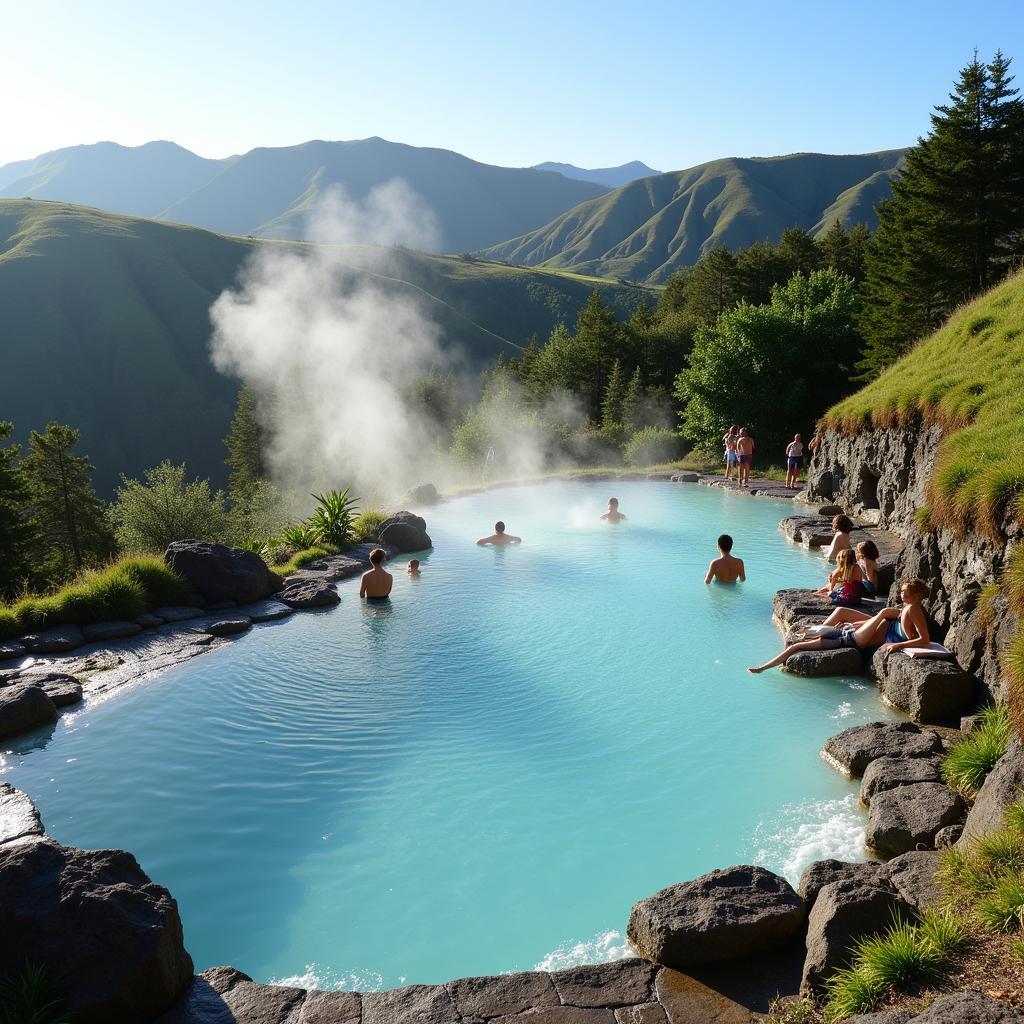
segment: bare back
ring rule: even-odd
[[[383,598],[389,596],[393,585],[393,575],[378,567],[367,571],[361,578],[360,597],[377,598]]]

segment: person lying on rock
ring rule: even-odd
[[[504,521],[497,521],[494,526],[495,531],[492,535],[478,539],[476,544],[480,546],[488,545],[499,546],[514,544],[518,544],[522,542],[522,538],[509,534],[505,532],[506,529]]]
[[[381,600],[387,598],[392,590],[393,582],[393,576],[382,568],[386,557],[386,552],[380,548],[374,548],[370,553],[368,558],[372,568],[362,575],[359,594],[360,598],[367,598],[373,600]]]
[[[846,549],[839,552],[836,562],[836,567],[829,576],[827,585],[815,591],[816,596],[827,597],[832,604],[850,607],[855,607],[860,604],[864,590],[863,583],[863,572],[852,549]]]
[[[852,520],[843,513],[835,517],[832,522],[832,527],[834,534],[832,542],[825,554],[826,560],[831,563],[835,562],[840,551],[851,549],[850,534],[854,528]]]
[[[705,584],[710,584],[713,580],[719,583],[733,584],[737,581],[746,581],[744,561],[732,555],[733,539],[730,535],[724,534],[718,537],[717,543],[720,554],[720,558],[714,559],[710,564],[705,579]]]
[[[607,511],[599,517],[600,519],[611,523],[616,523],[626,520],[626,516],[618,511],[619,502],[617,498],[611,497],[608,501]]]
[[[774,658],[760,666],[747,668],[750,673],[759,673],[769,668],[784,664],[791,655],[803,651],[826,650],[841,648],[854,648],[864,650],[880,646],[886,653],[882,656],[887,658],[890,651],[909,647],[926,645],[931,641],[922,602],[928,593],[928,585],[920,578],[907,578],[900,583],[900,596],[904,603],[902,609],[888,607],[873,615],[855,609],[837,608],[830,614],[821,627],[812,627],[817,635],[790,645]]]
[[[879,550],[873,541],[867,540],[858,544],[856,549],[857,563],[862,573],[862,585],[865,592],[868,596],[874,596],[878,592],[877,561],[879,557]]]

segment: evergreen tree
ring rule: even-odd
[[[859,283],[863,279],[865,254],[871,233],[865,224],[858,224],[848,230],[837,219],[826,232],[816,240],[822,267],[831,268]]]
[[[603,303],[599,290],[594,288],[577,320],[574,342],[574,347],[579,366],[580,387],[578,391],[585,404],[585,409],[589,418],[597,423],[601,417],[601,406],[611,366],[622,345],[624,331],[612,309]]]
[[[634,370],[626,387],[622,403],[621,423],[631,432],[640,429],[642,413],[644,392],[640,369],[638,365]]]
[[[861,328],[868,343],[859,367],[865,380],[873,376],[944,319],[954,307],[997,282],[1024,249],[1024,105],[1010,84],[1009,61],[999,52],[987,67],[976,57],[962,71],[947,104],[937,107],[931,117],[931,132],[906,154],[906,167],[893,183],[893,196],[879,205],[879,227],[867,252]]]
[[[0,446],[0,597],[10,597],[18,591],[31,572],[31,559],[33,535],[26,518],[28,492],[17,460],[20,452],[20,445]],[[8,441],[13,432],[13,425],[8,421],[0,421],[0,442]]]
[[[623,406],[626,390],[626,382],[623,374],[620,360],[616,359],[612,366],[605,392],[602,405],[602,427],[610,429],[623,423]]]
[[[772,290],[777,284],[783,283],[792,275],[785,261],[780,255],[777,247],[767,242],[754,244],[737,252],[736,259],[739,295],[747,302],[756,305],[764,304],[770,301]]]
[[[234,504],[244,503],[256,484],[267,476],[264,433],[257,416],[257,405],[255,393],[248,384],[243,383],[236,396],[236,407],[229,430],[224,442],[229,454],[225,462],[231,469],[229,480],[229,491]]]
[[[686,311],[700,324],[712,324],[721,314],[734,305],[738,298],[738,276],[735,256],[724,247],[719,246],[707,253],[689,273],[686,285]]]
[[[798,227],[784,229],[777,247],[777,254],[785,268],[785,281],[795,273],[801,273],[806,276],[819,268],[821,259],[818,247],[807,231]]]
[[[660,320],[674,313],[682,312],[686,306],[686,298],[687,282],[689,275],[689,268],[685,268],[672,274],[667,280],[656,309],[656,317]]]
[[[43,434],[32,430],[29,439],[28,451],[21,468],[28,491],[30,521],[44,553],[42,564],[49,574],[64,576],[108,555],[113,551],[113,541],[105,516],[104,504],[96,495],[91,479],[94,467],[87,457],[73,453],[81,435],[78,430],[51,421]]]

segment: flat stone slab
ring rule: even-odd
[[[894,856],[921,848],[933,848],[936,835],[940,829],[956,823],[964,813],[964,804],[959,795],[940,783],[917,783],[878,793],[873,797],[869,810],[865,841],[869,848],[887,856]]]
[[[134,621],[144,629],[154,628],[163,624],[165,620],[158,616],[150,612],[146,612],[136,617]]]
[[[783,878],[761,867],[743,865],[708,873],[692,881],[668,887],[633,906],[627,931],[628,940],[636,952],[647,960],[680,970],[693,966],[740,958],[775,948],[791,939],[801,928],[806,914],[804,902]]]
[[[10,659],[25,656],[26,650],[24,644],[14,640],[0,641],[0,660]]]
[[[308,609],[326,607],[340,603],[340,597],[332,583],[326,580],[314,579],[296,579],[292,577],[278,596],[282,602],[295,609]]]
[[[252,624],[251,619],[243,615],[233,615],[231,616],[220,616],[205,626],[205,631],[214,637],[222,637],[239,634],[248,630]]]
[[[40,687],[57,708],[74,705],[80,702],[83,696],[83,689],[81,684],[75,677],[61,673],[46,672],[42,673],[36,673],[26,672],[16,681],[16,685],[34,685]]]
[[[779,524],[779,529],[789,540],[808,548],[816,548],[828,546],[832,541],[834,534],[832,527],[832,521],[833,517],[820,515],[785,517]]]
[[[187,606],[166,606],[155,609],[153,614],[161,619],[164,623],[172,623],[200,617],[204,615],[204,611],[200,608]]]
[[[447,986],[456,1008],[463,1018],[471,1020],[486,1019],[521,1012],[536,1007],[559,1006],[560,1001],[549,974],[541,972],[520,972],[507,975],[463,978],[452,982]]]
[[[830,858],[812,863],[805,869],[798,886],[798,891],[810,910],[820,892],[825,886],[838,881],[852,879],[868,885],[877,885],[879,872],[881,866],[879,862],[845,862]]]
[[[685,471],[684,472],[670,473],[669,478],[672,482],[679,483],[699,483],[701,480],[701,474],[695,472]]]
[[[387,991],[364,993],[362,1001],[362,1024],[455,1024],[459,1018],[447,989],[442,985],[414,985]]]
[[[23,792],[6,783],[0,783],[0,846],[10,842],[35,836],[42,836],[44,831],[38,811],[31,799]]]
[[[938,906],[942,899],[942,892],[934,880],[941,863],[941,854],[937,851],[912,851],[897,856],[879,867],[879,878],[896,890],[905,900],[919,912]]]
[[[646,1003],[652,998],[655,969],[653,965],[644,960],[632,958],[601,965],[585,965],[551,973],[551,978],[562,1004],[581,1007],[615,1007]]]
[[[782,667],[783,671],[795,675],[807,677],[823,677],[857,675],[862,673],[864,668],[864,659],[861,650],[850,648],[838,648],[829,650],[813,651],[802,651],[792,655]]]
[[[74,625],[65,625],[42,630],[24,636],[19,640],[30,653],[61,653],[76,649],[85,643],[85,639],[82,629]]]
[[[112,621],[85,625],[82,630],[86,641],[101,641],[126,638],[138,634],[144,628],[136,621],[116,620]]]
[[[914,721],[924,723],[953,723],[958,721],[964,712],[974,705],[976,698],[976,681],[955,662],[950,660],[911,658],[899,652],[886,653],[883,648],[875,652],[871,661],[871,674],[879,683],[883,697],[887,703],[909,715]]]
[[[248,617],[254,624],[282,619],[294,614],[295,610],[282,602],[274,599],[269,599],[264,601],[248,604],[238,608],[238,613]]]
[[[909,722],[884,723],[874,722],[845,730],[826,741],[822,753],[827,762],[849,776],[860,777],[871,762],[881,757],[928,757],[941,753],[942,745],[938,736],[931,732],[922,731],[917,725]]]
[[[917,758],[897,757],[881,757],[871,762],[864,771],[859,798],[865,805],[869,805],[874,794],[906,785],[927,782],[942,782],[940,757],[921,757]]]
[[[787,631],[798,626],[819,625],[836,609],[827,598],[817,596],[813,590],[800,588],[778,590],[773,598],[773,618]],[[884,601],[877,598],[863,600],[857,609],[869,615],[875,614],[884,607]],[[823,562],[823,585],[828,577],[824,572],[825,566]]]

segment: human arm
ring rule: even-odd
[[[839,539],[842,534],[835,533],[831,543],[825,553],[825,557],[828,562],[834,562],[840,549],[839,546]]]
[[[492,538],[490,537],[484,537],[477,540],[476,543],[479,546],[484,546],[490,543]]]
[[[511,535],[507,535],[510,542],[516,544],[522,543],[522,538],[517,536]]]
[[[745,568],[744,563],[742,559],[739,559],[739,573],[738,577],[740,581],[746,582]]]
[[[716,562],[713,560],[709,565],[704,582],[709,585],[715,577]]]
[[[361,578],[359,594],[360,599],[366,597],[367,587],[367,577],[370,573],[365,573]]]

